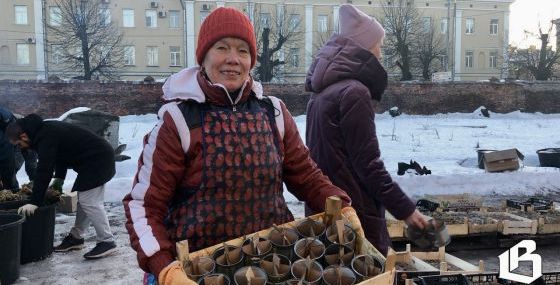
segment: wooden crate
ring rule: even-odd
[[[483,206],[483,198],[480,196],[467,193],[462,194],[453,194],[431,195],[425,195],[426,199],[439,203],[439,210],[446,211],[450,210],[465,209],[480,210]]]
[[[506,212],[487,212],[488,216],[493,219],[498,223],[498,232],[500,232],[504,235],[521,234],[536,234],[538,227],[538,221],[529,219],[516,215]]]
[[[412,252],[411,254],[421,260],[426,261],[437,261],[439,264],[439,269],[442,274],[467,274],[480,273],[484,271],[484,266],[483,261],[480,261],[478,267],[457,257],[445,252],[445,247],[440,247],[437,252]],[[451,266],[459,270],[449,270]]]
[[[523,217],[537,222],[537,234],[551,234],[560,233],[560,213],[556,211],[552,211],[542,212],[541,213],[537,212],[518,210],[514,210],[508,209],[508,213]],[[546,217],[552,217],[556,218],[551,221],[547,221]]]
[[[499,224],[496,220],[486,218],[487,212],[483,207],[483,211],[476,211],[467,213],[468,222],[469,230],[469,234],[492,233],[498,232]],[[479,223],[478,218],[484,219],[486,221],[483,223]],[[478,217],[473,217],[472,215],[476,215]]]
[[[411,252],[410,244],[407,244],[405,251],[400,252],[396,252],[391,249],[390,248],[387,257],[386,265],[386,270],[397,270],[395,278],[396,285],[414,284],[413,279],[420,276],[448,274],[470,274],[484,272],[483,262],[481,261],[478,266],[473,265],[463,260],[445,252],[445,248],[441,247],[437,252]],[[397,269],[397,264],[404,264],[414,270],[401,271]],[[433,266],[429,261],[438,261],[438,267]],[[451,265],[458,270],[448,270],[451,266],[448,265]]]
[[[386,212],[385,215],[386,219],[387,229],[389,233],[390,238],[401,238],[405,237],[405,225],[404,221],[398,220],[392,216],[389,212]]]
[[[540,217],[538,220],[538,224],[537,231],[538,234],[547,234],[560,233],[560,220],[559,222],[551,223],[546,223],[546,221],[544,217]]]
[[[384,256],[366,239],[358,235],[356,236],[356,251],[360,254],[371,254],[381,259],[379,260],[386,260]],[[395,270],[385,270],[385,272],[373,278],[372,278],[357,284],[362,285],[393,285]],[[222,244],[218,244],[189,254],[190,259],[203,256],[211,256],[214,251],[224,245]],[[225,242],[227,245],[241,246],[243,242],[246,238],[250,238],[254,233],[245,237],[241,237]],[[281,225],[279,227],[290,228],[294,228],[300,220],[298,220]],[[315,220],[323,221],[324,217],[324,213],[320,213],[309,217]],[[259,236],[268,236],[272,228],[258,231]]]
[[[469,226],[467,216],[466,218],[466,214],[463,218],[462,222],[461,222],[456,221],[452,222],[446,221],[444,218],[444,222],[447,228],[448,234],[451,236],[465,236],[469,234]],[[425,217],[429,219],[434,218],[441,219],[441,217],[445,217],[447,215],[454,215],[457,213],[455,212],[436,212],[431,215],[433,216],[424,215]]]

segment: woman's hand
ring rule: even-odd
[[[428,222],[424,216],[416,209],[410,216],[405,219],[405,223],[409,226],[411,226],[419,229],[423,229],[428,226]]]

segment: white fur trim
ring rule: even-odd
[[[281,137],[283,140],[285,132],[284,119],[283,113],[280,101],[281,100],[273,96],[268,96],[272,102],[273,105],[276,110],[274,111],[279,110],[279,114],[277,117],[275,113],[275,120],[275,121]],[[261,89],[262,91],[262,86]]]

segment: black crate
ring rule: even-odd
[[[427,276],[423,276],[419,277],[420,283],[422,285],[469,285],[469,283],[467,279],[464,275],[460,274],[455,274],[451,275],[441,275]]]
[[[466,275],[465,277],[469,280],[469,284],[476,285],[498,284],[511,285],[521,285],[522,283],[506,280],[499,278],[499,273],[484,273],[480,274],[476,274]],[[531,283],[533,285],[560,285],[560,272],[550,272],[548,273],[543,273],[543,276]]]
[[[411,279],[418,284],[420,275],[421,276],[433,275],[437,275],[441,273],[438,271],[397,271],[395,275],[395,280],[394,284],[397,285],[405,285],[405,284],[406,279]]]

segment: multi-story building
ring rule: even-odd
[[[165,77],[185,67],[196,65],[195,52],[199,26],[204,19],[215,7],[232,6],[246,12],[256,25],[268,25],[272,18],[287,15],[288,23],[299,23],[297,29],[300,35],[296,40],[284,46],[277,56],[287,63],[280,68],[283,81],[302,82],[314,54],[332,32],[338,29],[338,8],[343,1],[313,0],[293,0],[289,2],[277,0],[256,0],[216,1],[194,0],[86,0],[103,2],[104,12],[124,35],[125,49],[125,68],[119,71],[121,79],[141,79],[148,75],[157,79]],[[424,22],[436,26],[436,31],[444,37],[448,54],[440,59],[441,66],[436,71],[452,71],[455,80],[469,80],[488,79],[492,77],[503,78],[507,76],[502,66],[508,44],[509,6],[515,0],[409,0],[417,8]],[[0,12],[0,79],[41,79],[48,75],[57,75],[57,46],[49,46],[46,24],[56,20],[57,10],[53,0],[3,0],[8,3]],[[391,0],[353,0],[352,3],[368,14],[379,18],[383,18],[382,5],[391,5]]]

